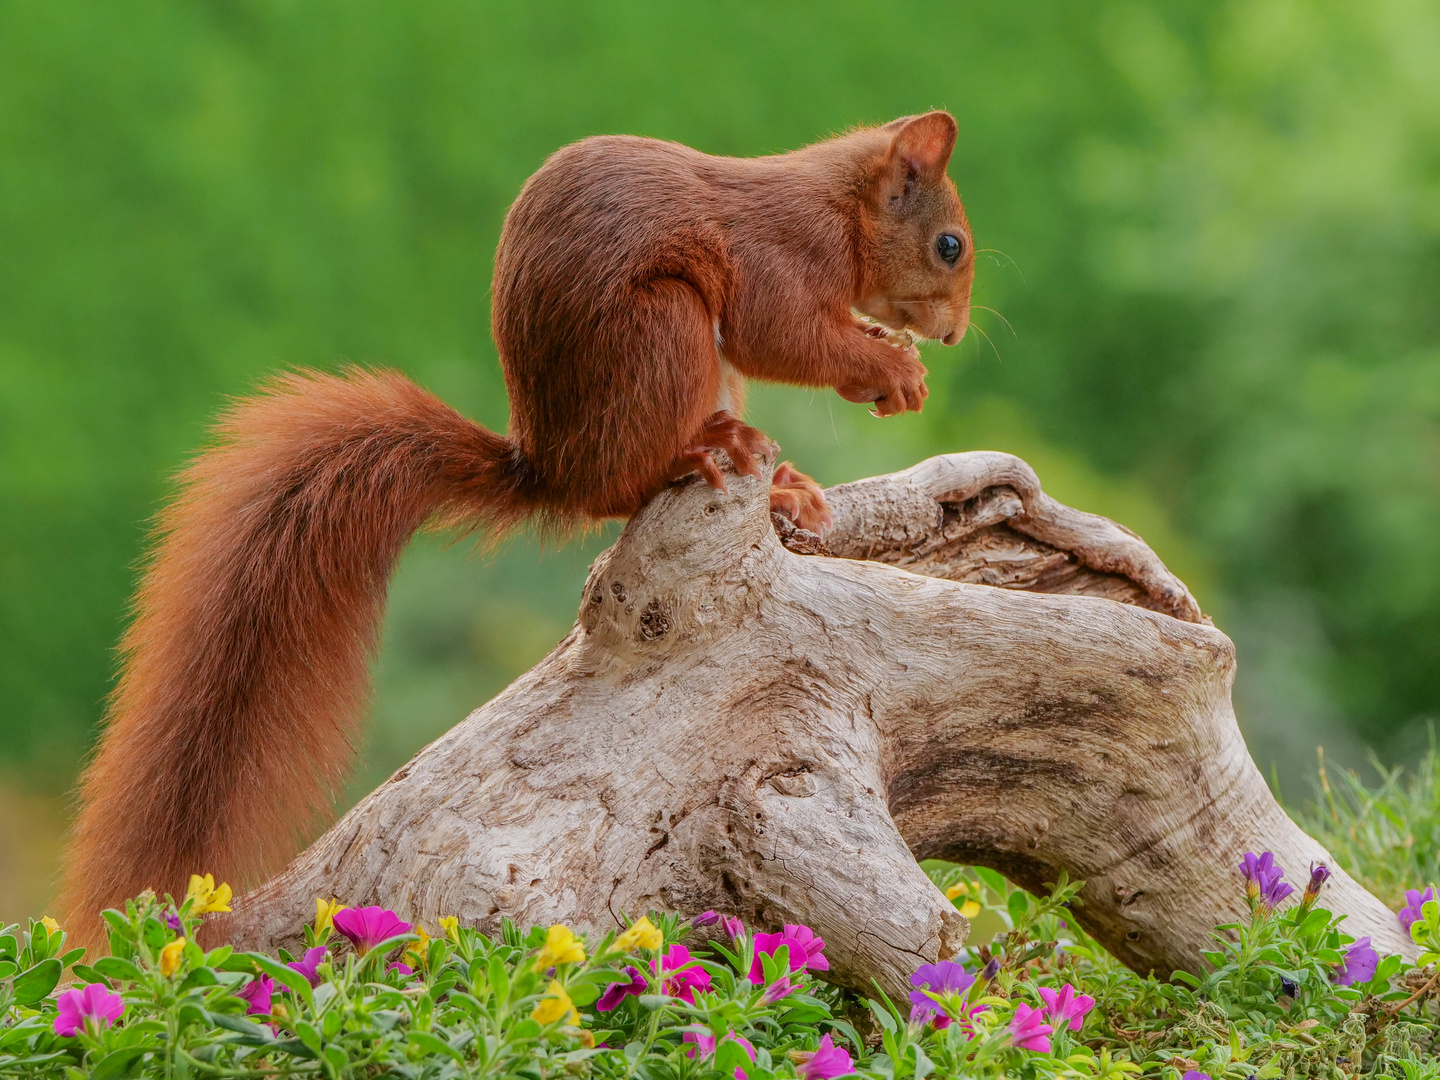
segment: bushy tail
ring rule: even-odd
[[[352,757],[351,732],[368,692],[367,661],[377,642],[389,576],[405,543],[424,522],[505,527],[533,511],[523,463],[509,441],[464,418],[397,373],[357,371],[338,376],[310,373],[283,376],[229,410],[217,427],[217,442],[183,472],[181,494],[160,518],[155,552],[137,595],[135,618],[122,643],[125,665],[97,754],[82,779],[80,811],[69,853],[61,900],[77,938],[99,939],[98,912],[148,888],[181,895],[191,872],[209,872],[242,887],[289,856],[328,807]]]

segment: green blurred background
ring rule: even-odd
[[[1121,519],[1152,542],[1239,645],[1238,711],[1257,760],[1298,797],[1317,742],[1342,761],[1410,756],[1440,701],[1440,12],[1427,0],[1073,3],[578,3],[172,0],[114,4],[0,0],[0,835],[0,920],[40,912],[55,874],[68,790],[96,730],[148,520],[221,402],[282,367],[394,364],[489,426],[505,426],[506,400],[489,331],[488,282],[501,217],[523,181],[557,146],[596,132],[627,132],[680,140],[712,153],[749,155],[789,149],[851,125],[941,106],[958,115],[961,137],[951,166],[982,248],[976,331],[957,349],[927,348],[932,394],[924,414],[880,422],[829,393],[774,388],[753,394],[752,418],[827,484],[902,467],[934,452],[989,447],[1024,454],[1059,499]],[[490,561],[430,539],[413,546],[395,582],[368,741],[351,799],[543,655],[569,626],[586,566],[605,537],[543,549],[522,539]]]

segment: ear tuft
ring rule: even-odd
[[[906,118],[894,137],[891,148],[891,158],[898,163],[902,161],[909,171],[926,180],[936,180],[945,172],[957,138],[958,125],[949,112],[937,110],[914,118]],[[894,121],[888,128],[903,121]]]

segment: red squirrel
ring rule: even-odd
[[[482,428],[394,372],[289,373],[229,409],[216,429],[217,440],[183,471],[178,498],[163,512],[122,648],[124,665],[97,754],[86,771],[61,894],[71,931],[80,941],[100,939],[99,911],[147,888],[179,895],[192,871],[248,885],[288,857],[325,811],[351,757],[351,729],[368,691],[367,660],[376,643],[389,576],[405,543],[424,524],[502,530],[531,518],[553,526],[631,515],[666,484],[692,471],[724,487],[711,453],[722,449],[740,472],[753,474],[767,439],[739,420],[745,376],[835,390],[883,416],[921,408],[928,391],[912,334],[955,344],[968,326],[974,252],[966,215],[946,170],[958,131],[953,117],[938,111],[848,133],[790,153],[753,159],[717,158],[671,142],[621,136],[589,138],[558,151],[527,181],[505,220],[494,265],[493,329],[512,405],[507,437]],[[813,531],[829,522],[819,486],[786,464],[776,471],[771,506]]]

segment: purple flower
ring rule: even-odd
[[[742,921],[737,917],[727,915],[721,917],[721,924],[728,936],[734,939],[740,938],[744,933],[744,927]]]
[[[714,910],[708,910],[696,916],[691,921],[691,926],[695,928],[710,926],[719,922],[721,917]]]
[[[1056,1030],[1060,1030],[1067,1026],[1073,1031],[1080,1031],[1084,1016],[1093,1009],[1095,1002],[1092,997],[1075,993],[1075,988],[1067,982],[1058,992],[1049,988],[1039,988],[1039,993],[1045,1004],[1045,1011],[1049,1020]]]
[[[960,994],[969,989],[975,981],[974,976],[968,973],[962,964],[952,961],[941,961],[935,964],[921,966],[912,975],[910,981],[917,989],[910,993],[911,1006],[910,1021],[918,1023],[933,1021],[936,1029],[945,1029],[955,1018],[945,1012],[942,1006],[927,994],[927,990],[939,994]]]
[[[1267,851],[1258,856],[1252,853],[1246,853],[1239,868],[1247,884],[1247,896],[1253,905],[1256,901],[1265,909],[1272,910],[1283,900],[1294,892],[1293,887],[1283,881],[1283,870],[1274,864],[1273,854]]]
[[[797,1072],[803,1080],[829,1080],[854,1072],[853,1062],[847,1050],[833,1045],[831,1034],[826,1034],[822,1039],[817,1050],[806,1059],[797,1065]]]
[[[787,947],[790,972],[807,969],[815,971],[829,971],[828,960],[823,956],[824,941],[807,926],[795,924],[785,924],[782,933],[758,934],[754,936],[755,954],[747,979],[757,985],[764,982],[763,967],[760,957],[764,955],[772,955],[782,946]]]
[[[1017,1002],[1010,1024],[1012,1044],[1019,1049],[1047,1053],[1052,1049],[1048,1036],[1054,1032],[1052,1026],[1045,1023],[1043,1010],[1032,1007],[1022,1002]]]
[[[408,933],[413,929],[412,924],[401,921],[394,912],[377,906],[342,909],[334,914],[333,925],[336,930],[351,941],[357,952],[364,953],[383,941],[396,936]]]
[[[631,980],[627,983],[611,983],[598,1000],[596,1007],[598,1011],[606,1012],[611,1011],[618,1007],[626,996],[640,996],[650,987],[648,981],[641,970],[633,966],[627,966],[623,971]]]
[[[1212,1080],[1211,1075],[1195,1070],[1188,1070],[1184,1075],[1183,1080]]]
[[[306,950],[302,960],[290,962],[287,966],[304,976],[312,987],[318,986],[321,980],[318,971],[318,965],[325,960],[329,949],[323,945]]]
[[[672,945],[666,953],[652,964],[652,971],[661,976],[674,972],[672,976],[663,980],[662,987],[664,993],[694,1004],[695,991],[708,992],[711,987],[711,976],[697,964],[687,967],[693,960],[686,946]]]
[[[1406,895],[1406,904],[1398,914],[1399,923],[1408,935],[1414,922],[1420,920],[1423,916],[1422,908],[1425,903],[1436,899],[1435,886],[1427,886],[1423,891],[1407,890]]]
[[[1302,897],[1302,903],[1308,906],[1314,903],[1318,898],[1323,886],[1333,873],[1323,862],[1318,864],[1311,862],[1310,877]]]
[[[123,1014],[125,1007],[123,998],[117,993],[112,992],[102,983],[91,983],[80,989],[70,989],[61,994],[57,1000],[58,1011],[53,1024],[54,1033],[63,1037],[73,1036],[83,1031],[88,1020],[93,1020],[98,1029],[108,1027]]]
[[[1000,967],[999,959],[993,956],[986,964],[978,976],[978,980],[983,984],[987,985],[995,979],[998,975]]]
[[[1347,948],[1343,960],[1334,977],[1337,984],[1344,986],[1372,981],[1376,973],[1379,960],[1378,954],[1371,945],[1371,938],[1367,936],[1357,940]]]
[[[261,974],[252,979],[246,986],[235,992],[236,996],[247,1002],[247,1014],[270,1014],[274,984],[272,978],[267,975]]]
[[[761,1000],[763,1004],[769,1005],[781,1000],[800,989],[799,985],[791,983],[788,975],[783,975],[765,989],[761,996]]]
[[[703,1059],[713,1056],[717,1048],[719,1040],[710,1032],[702,1032],[686,1031],[682,1037],[682,1043],[695,1043],[686,1053],[692,1060],[698,1055]],[[741,1046],[751,1061],[755,1061],[755,1050],[753,1044],[732,1030],[724,1037]],[[734,1072],[734,1080],[746,1080],[747,1074],[742,1068],[737,1066]]]
[[[173,911],[168,911],[165,915],[165,922],[168,928],[177,933],[183,932],[183,925],[177,913]]]

